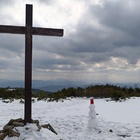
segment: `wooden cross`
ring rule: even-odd
[[[32,86],[32,35],[38,35],[55,36],[63,36],[63,29],[59,29],[45,28],[32,27],[32,16],[33,6],[31,5],[26,4],[26,25],[25,27],[21,26],[10,26],[0,25],[0,33],[4,33],[21,34],[25,34],[25,101],[24,116],[25,124],[27,123],[31,123],[32,121],[32,116],[31,118],[32,113],[31,100],[32,92],[31,94]]]

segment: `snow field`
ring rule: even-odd
[[[72,98],[74,99],[69,99],[62,101],[57,102],[37,101],[32,104],[32,118],[40,120],[40,124],[50,123],[59,135],[54,135],[51,131],[42,128],[40,132],[36,132],[37,127],[31,124],[28,124],[29,130],[24,129],[19,127],[18,130],[21,134],[19,138],[14,138],[16,137],[10,138],[6,137],[5,140],[39,140],[37,139],[44,140],[140,140],[140,113],[139,109],[140,105],[140,98],[132,98],[127,100],[123,102],[105,101],[108,99],[95,99],[95,110],[99,115],[96,116],[98,124],[99,130],[91,129],[88,128],[89,114],[89,109],[90,99],[84,98]],[[24,118],[24,104],[19,103],[19,100],[15,100],[14,102],[8,104],[4,103],[0,99],[0,104],[1,108],[0,113],[0,129],[11,119]]]

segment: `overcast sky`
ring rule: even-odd
[[[135,83],[140,82],[140,0],[64,0],[0,0],[0,25],[10,25],[25,26],[25,4],[33,4],[33,27],[60,28],[64,28],[64,37],[35,36],[33,38],[33,79],[39,80],[62,79],[90,82],[133,82]],[[0,79],[6,79],[19,80],[24,79],[24,71],[25,39],[24,35],[18,35],[6,34],[0,33]]]

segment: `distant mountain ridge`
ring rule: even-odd
[[[47,81],[39,80],[33,80],[32,83],[32,88],[43,90],[51,92],[55,92],[64,88],[73,87],[75,87],[83,85],[83,83],[82,82],[78,82],[66,80],[45,80]],[[0,87],[19,87],[24,88],[24,81],[22,80],[6,80],[0,79]]]
[[[92,85],[110,84],[115,85],[122,87],[128,86],[126,87],[131,87],[135,88],[136,87],[140,87],[140,83],[86,83],[77,81],[73,81],[67,80],[59,79],[57,80],[45,80],[47,81],[39,80],[33,80],[32,83],[32,88],[43,90],[51,92],[55,92],[64,88],[75,87],[73,88],[80,87],[84,88],[89,86]],[[8,80],[0,79],[0,87],[19,87],[24,88],[24,81],[22,80]]]

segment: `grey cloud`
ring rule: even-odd
[[[0,69],[8,69],[12,68],[10,69],[15,69],[15,66],[17,70],[18,69],[22,67],[23,69],[24,59],[24,53],[22,52],[26,52],[23,50],[25,50],[24,41],[23,37],[14,35],[2,34],[0,34],[0,53],[1,51],[0,58]]]
[[[0,0],[0,7],[7,6],[8,6],[12,4],[16,2],[13,0]]]
[[[61,58],[57,58],[56,59],[55,54],[46,52],[40,51],[41,52],[34,51],[36,55],[33,55],[33,65],[34,68],[47,69],[55,69],[53,68],[58,69],[60,69],[59,65],[60,66],[64,69],[69,67],[70,66],[77,66],[79,62],[77,61],[79,60],[72,61],[74,60],[68,57],[66,59],[63,55]],[[35,56],[37,56],[38,54],[38,57],[34,57]]]
[[[136,47],[132,48],[131,46],[124,46],[126,47],[118,48],[119,49],[115,48],[117,49],[112,51],[112,56],[116,57],[125,58],[127,59],[130,64],[136,64],[137,62],[140,58],[139,56],[140,52],[140,48],[134,48]]]
[[[37,2],[40,4],[45,4],[50,5],[54,3],[56,1],[52,0],[38,0]]]
[[[11,34],[12,35],[6,34],[0,34],[0,48],[1,50],[5,50],[5,54],[6,52],[10,54],[15,53],[17,54],[15,55],[19,54],[19,55],[23,53],[25,49],[24,43],[25,41],[23,40],[25,40],[24,36],[19,35],[19,36]]]
[[[109,60],[111,56],[123,58],[128,59],[129,63],[136,64],[139,58],[140,46],[140,33],[138,29],[140,28],[139,8],[140,2],[136,1],[125,1],[127,0],[122,1],[118,0],[118,1],[105,0],[104,2],[103,0],[103,6],[97,6],[93,5],[89,7],[89,8],[81,18],[77,25],[76,32],[71,34],[71,36],[70,40],[67,40],[69,45],[69,50],[73,52],[74,53],[85,53],[85,52],[91,57],[88,57],[89,61],[93,62],[100,62]],[[95,21],[100,25],[97,25],[91,24],[95,22]],[[134,3],[133,4],[133,8],[131,7],[130,2]]]
[[[110,46],[109,42],[106,42],[106,37],[104,38],[100,35],[102,35],[102,31],[98,30],[94,29],[96,28],[91,27],[91,28],[89,27],[85,28],[85,29],[81,27],[80,31],[78,31],[78,33],[74,36],[73,43],[71,49],[76,52],[90,52],[88,53],[93,52],[97,53],[99,52],[101,53],[107,51],[108,47]]]
[[[8,5],[14,2],[14,0],[1,0],[0,2],[0,6],[3,5]]]
[[[88,5],[87,9],[75,27],[75,31],[67,35],[67,30],[64,29],[64,31],[67,36],[61,38],[55,37],[42,37],[36,36],[33,40],[33,69],[49,69],[50,71],[57,70],[69,72],[70,71],[84,71],[91,67],[96,74],[101,73],[105,75],[115,73],[117,69],[111,70],[107,69],[111,57],[118,57],[121,59],[127,59],[129,64],[123,67],[124,70],[135,65],[140,58],[139,56],[140,52],[140,35],[139,30],[140,22],[138,14],[139,14],[139,6],[140,2],[136,1],[131,1],[133,4],[133,9],[128,5],[128,1],[124,0],[124,1],[119,0],[114,1],[110,0],[103,0],[103,6],[91,5],[93,6]],[[6,37],[0,34],[0,51],[6,54],[10,59],[13,55],[17,56],[24,55],[24,36],[22,37],[20,36],[15,38],[13,35],[6,35]],[[2,60],[4,61],[0,61],[2,67],[7,68],[11,61],[6,61]],[[107,64],[102,67],[96,68],[95,63],[102,63]],[[41,0],[41,4],[49,3],[49,1]],[[60,58],[55,57],[55,55],[61,56]],[[24,61],[23,59],[20,66],[22,66]],[[10,65],[16,65],[14,62]],[[94,22],[97,22],[97,26]],[[80,64],[83,62],[84,65]]]
[[[16,67],[16,70],[21,69],[23,69],[24,63],[24,59],[23,58],[25,57],[21,56],[17,56],[14,54],[12,55],[8,54],[10,55],[2,54],[0,57],[0,70],[3,69],[13,69],[13,71]],[[3,51],[0,52],[3,53]]]
[[[107,26],[108,28],[112,28],[115,34],[115,30],[117,30],[123,32],[125,36],[129,39],[131,38],[131,42],[128,39],[128,44],[131,43],[132,42],[131,46],[134,42],[134,45],[138,43],[139,44],[140,42],[138,38],[140,37],[140,32],[137,30],[140,28],[140,24],[139,11],[140,2],[136,0],[128,0],[130,1],[125,0],[121,1],[119,0],[115,1],[108,0],[104,1],[103,2],[103,7],[90,7],[90,12],[95,15],[96,15],[97,20],[104,26]],[[126,44],[126,39],[125,42],[124,40],[125,44]]]
[[[122,11],[128,7],[123,8],[123,4],[120,6],[120,2],[109,2],[108,0],[103,2],[104,6],[103,7],[99,6],[93,6],[89,7],[88,11],[85,11],[85,13],[78,23],[76,28],[76,32],[70,34],[69,37],[56,38],[54,37],[35,37],[33,45],[33,52],[41,50],[47,52],[46,55],[42,55],[42,53],[36,52],[35,54],[36,58],[33,58],[34,64],[34,68],[49,68],[51,69],[58,68],[58,65],[63,65],[62,68],[66,69],[68,64],[72,67],[69,69],[76,68],[75,66],[80,66],[80,62],[83,62],[91,64],[103,62],[107,62],[112,56],[116,57],[125,58],[131,63],[136,63],[139,57],[137,52],[139,52],[139,39],[137,39],[133,36],[124,30],[121,30],[124,28],[129,29],[130,24],[127,28],[126,26],[122,27],[120,23],[113,23],[114,20],[117,19],[124,22],[128,21],[129,19],[125,18],[126,21],[123,21],[123,15],[121,15],[121,11],[125,14],[129,17],[131,10],[129,13]],[[24,46],[22,47],[17,47],[21,44],[20,39],[18,43],[13,42],[15,47],[11,49],[7,43],[7,48],[11,51],[17,50],[17,52],[21,52],[21,48],[24,50]],[[95,18],[100,22],[99,27],[95,26],[91,24]],[[50,55],[55,53],[60,55],[63,57],[60,59],[56,59]],[[133,50],[132,46],[136,47],[136,51]],[[133,52],[135,53],[131,53],[131,57],[128,53]],[[115,12],[118,16],[114,16]],[[121,10],[117,10],[120,7]],[[119,19],[119,15],[122,17]],[[129,46],[129,51],[127,47],[127,46]],[[116,9],[115,11],[114,5]],[[8,42],[11,42],[12,38],[11,40]],[[47,54],[52,53],[49,55]],[[129,11],[129,9],[126,10]]]
[[[98,18],[101,22],[102,23],[110,27],[117,28],[115,29],[120,29],[124,31],[130,31],[135,32],[137,27],[139,27],[139,23],[140,21],[138,17],[139,17],[139,10],[140,2],[136,0],[125,0],[121,1],[119,0],[115,1],[108,0],[104,1],[103,2],[103,7],[99,7],[92,9],[92,6],[90,10],[91,11],[92,11],[97,15],[96,18]],[[134,4],[131,4],[132,3]]]
[[[0,60],[0,70],[9,68],[9,66],[10,62],[7,60]]]

